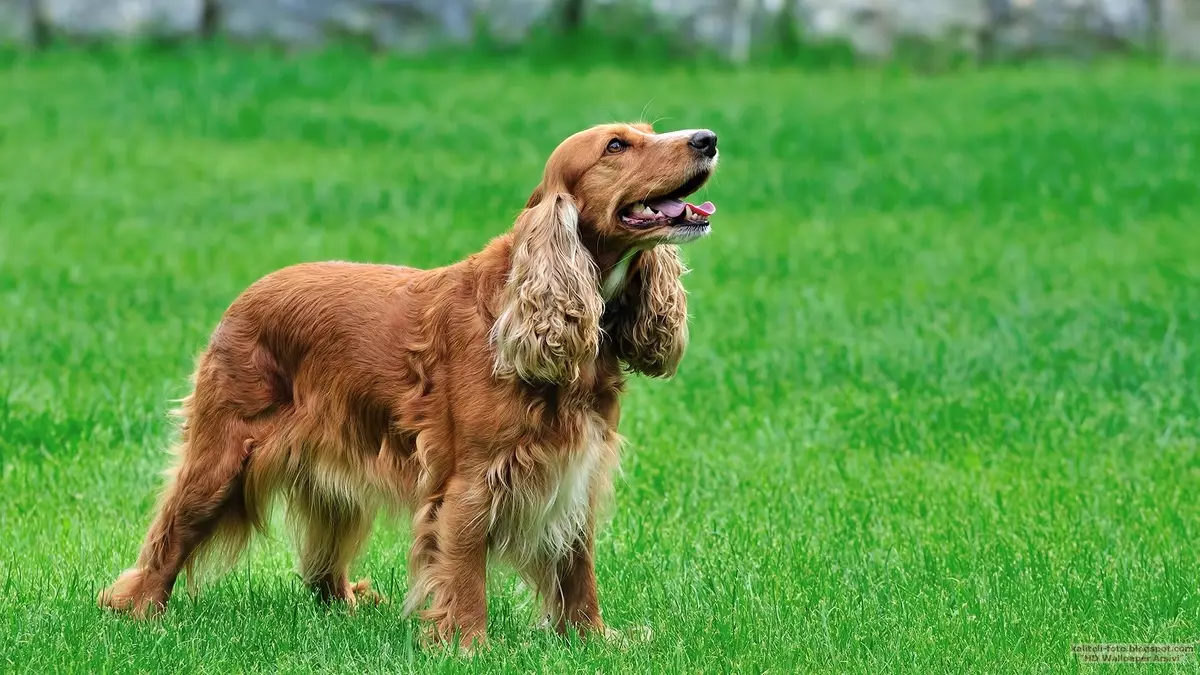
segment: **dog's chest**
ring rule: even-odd
[[[561,559],[575,545],[586,526],[592,499],[592,492],[599,482],[607,482],[611,455],[614,451],[608,439],[607,427],[599,419],[589,420],[579,444],[567,452],[546,451],[531,471],[514,470],[507,472],[507,480],[493,481],[493,508],[489,535],[493,552],[519,565]],[[520,458],[513,456],[509,461],[520,462]]]

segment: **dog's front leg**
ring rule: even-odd
[[[441,506],[437,510],[437,553],[430,562],[430,586],[433,590],[431,607],[423,614],[433,625],[432,640],[447,643],[457,638],[461,648],[468,650],[482,646],[486,639],[487,606],[486,597],[487,528],[490,493],[483,484],[476,485],[469,480],[457,476],[449,480]]]
[[[594,563],[594,542],[592,517],[588,521],[579,539],[564,558],[558,561],[555,572],[560,593],[548,598],[550,616],[554,618],[557,632],[564,634],[571,628],[578,630],[580,634],[595,633],[604,634],[604,625],[600,613]]]

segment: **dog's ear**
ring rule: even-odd
[[[529,209],[535,207],[541,202],[544,193],[544,189],[540,184],[531,194],[527,201],[525,208]]]
[[[615,300],[614,322],[608,329],[619,357],[632,370],[652,377],[669,378],[674,375],[687,347],[689,338],[686,291],[681,280],[687,271],[677,246],[661,245],[640,254],[626,287]]]
[[[515,375],[529,382],[567,383],[577,377],[580,365],[598,354],[600,334],[599,324],[603,308],[595,262],[580,241],[578,230],[579,213],[571,195],[553,191],[543,196],[535,205],[524,210],[515,223],[510,272],[502,297],[502,306],[492,332],[496,353],[495,371],[498,376]]]

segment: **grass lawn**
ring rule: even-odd
[[[1082,670],[1070,648],[1079,642],[1194,642],[1200,639],[1200,446],[1200,73],[1133,67],[1054,67],[916,78],[876,73],[723,72],[412,64],[335,54],[284,58],[211,49],[145,58],[54,51],[38,58],[4,57],[0,71],[0,672],[741,672],[1052,672]],[[721,133],[723,167],[703,196],[719,205],[713,236],[688,248],[692,346],[675,381],[633,381],[621,425],[630,442],[613,517],[597,544],[604,618],[617,629],[651,629],[643,643],[568,645],[531,628],[531,601],[506,573],[492,575],[489,650],[472,662],[415,647],[416,626],[393,604],[356,613],[321,609],[299,584],[283,530],[193,599],[180,589],[162,621],[142,625],[99,612],[93,598],[136,554],[164,468],[170,399],[183,395],[192,361],[229,301],[256,277],[294,262],[337,258],[434,266],[460,259],[511,225],[555,143],[583,126],[644,115],[665,128],[711,127]],[[407,526],[382,521],[356,570],[395,598],[404,595]]]

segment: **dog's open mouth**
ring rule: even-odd
[[[646,199],[632,204],[621,210],[621,220],[628,225],[638,227],[647,227],[656,225],[689,226],[707,226],[709,217],[717,210],[710,200],[698,205],[684,201],[683,199],[700,188],[708,178],[708,174],[702,174],[694,178],[678,189],[665,195]]]

